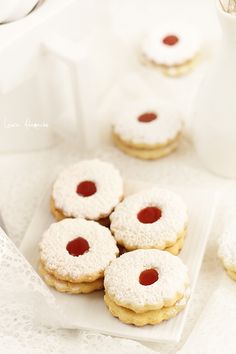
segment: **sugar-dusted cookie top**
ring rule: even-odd
[[[73,282],[87,282],[92,281],[103,276],[104,270],[119,252],[115,241],[108,228],[102,226],[94,221],[89,221],[82,219],[77,218],[73,219],[65,219],[59,222],[52,224],[44,234],[40,243],[40,259],[43,264],[46,271],[54,275],[59,279],[66,280]]]
[[[152,250],[138,250],[129,252],[124,254],[115,260],[106,268],[105,273],[104,284],[106,293],[119,305],[133,309],[137,312],[143,312],[152,309],[158,309],[164,306],[171,306],[184,296],[189,285],[189,281],[187,269],[180,258],[172,255],[165,251],[150,249]]]
[[[198,34],[196,30],[190,26],[185,26],[178,24],[162,24],[157,28],[153,31],[147,34],[142,46],[142,51],[144,56],[155,63],[161,65],[171,66],[180,65],[190,60],[199,52],[200,48],[200,40]]]
[[[126,105],[122,111],[118,111],[113,120],[113,132],[119,136],[122,140],[136,144],[140,144],[149,146],[152,145],[162,145],[174,139],[182,131],[182,125],[181,114],[175,106],[161,100],[149,99],[144,99],[137,101],[133,101]]]
[[[108,216],[122,198],[123,194],[123,182],[119,172],[112,164],[96,159],[91,160],[85,160],[71,166],[70,166],[60,173],[53,186],[52,197],[56,208],[62,212],[66,217],[83,217],[81,218],[96,220]]]
[[[111,223],[111,230],[118,243],[128,249],[145,248],[156,248],[163,249],[174,244],[186,227],[188,219],[186,205],[180,196],[173,192],[165,189],[157,188],[151,188],[127,197],[116,207],[114,212],[110,215]]]

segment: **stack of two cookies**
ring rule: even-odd
[[[126,253],[112,262],[106,269],[104,282],[105,292],[104,300],[112,315],[119,318],[122,322],[139,326],[143,326],[149,324],[156,324],[175,316],[185,307],[189,294],[189,281],[186,267],[180,259],[167,252],[152,249],[147,250],[138,250]]]
[[[103,282],[104,270],[117,255],[119,251],[114,240],[111,235],[109,230],[95,222],[81,219],[66,219],[56,223],[52,224],[44,234],[40,244],[40,258],[39,269],[40,273],[48,285],[54,287],[57,291],[76,294],[83,293],[89,293],[99,289],[103,289]]]
[[[187,227],[187,213],[185,204],[179,196],[172,192],[162,189],[155,188],[143,191],[128,197],[116,207],[110,217],[111,221],[111,230],[118,244],[122,246],[129,251],[115,260],[106,268],[104,281],[105,293],[104,300],[113,316],[118,317],[122,322],[139,326],[143,326],[147,324],[155,324],[173,317],[185,307],[189,294],[189,282],[187,269],[180,258],[176,257],[182,247]]]
[[[60,173],[53,186],[51,201],[51,209],[52,213],[58,222],[52,224],[44,234],[40,243],[40,258],[39,271],[46,283],[61,292],[76,293],[89,293],[103,288],[103,282],[104,270],[117,255],[119,251],[109,229],[99,224],[108,223],[110,214],[119,201],[123,198],[123,182],[118,170],[110,164],[96,159],[82,161],[74,165],[70,166]]]

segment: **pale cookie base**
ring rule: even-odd
[[[191,72],[200,60],[200,55],[198,52],[193,58],[182,63],[183,64],[169,66],[167,65],[159,64],[156,62],[148,58],[144,55],[142,57],[142,61],[144,65],[147,65],[155,67],[161,70],[164,75],[172,77],[179,77],[183,75],[185,75]]]
[[[45,271],[50,275],[51,275],[58,280],[61,280],[67,282],[76,284],[81,283],[88,283],[93,282],[99,279],[104,277],[104,271],[99,272],[88,275],[82,276],[79,278],[72,278],[68,276],[63,276],[65,275],[60,274],[55,270],[52,271],[52,270],[48,268],[46,264],[41,259],[40,262],[42,265]]]
[[[184,293],[176,293],[175,297],[172,298],[164,301],[162,307],[155,305],[147,305],[140,307],[133,305],[135,304],[130,303],[120,302],[112,295],[108,293],[106,289],[105,290],[106,293],[113,302],[118,306],[132,311],[138,314],[146,313],[146,312],[155,310],[159,310],[164,307],[166,308],[174,306],[178,300],[179,301],[182,300],[185,296],[186,289],[189,287],[189,284],[185,284],[185,289]]]
[[[236,272],[228,269],[226,269],[227,273],[230,277],[232,279],[236,281]]]
[[[230,278],[236,281],[236,270],[234,266],[230,266],[226,264],[223,257],[219,257],[223,264],[225,270]]]
[[[104,300],[109,310],[114,317],[118,317],[122,322],[128,324],[132,324],[136,326],[143,326],[149,324],[153,325],[169,319],[176,316],[185,306],[178,306],[174,305],[170,307],[164,307],[158,310],[151,310],[144,313],[137,313],[131,310],[118,305],[110,298],[108,294],[105,293]]]
[[[180,237],[174,245],[166,248],[164,250],[169,252],[173,254],[174,255],[178,255],[182,248],[183,247],[185,235],[181,236],[183,237]]]
[[[156,147],[150,146],[150,148],[148,148],[147,144],[145,148],[131,142],[126,142],[119,136],[113,132],[112,135],[113,141],[114,143],[120,150],[129,155],[140,159],[149,160],[157,159],[165,156],[169,154],[174,151],[178,147],[180,134],[177,135],[175,139],[171,140],[165,144],[161,145],[156,145]]]
[[[136,143],[131,140],[123,140],[121,136],[114,131],[114,127],[112,133],[113,134],[115,139],[118,139],[127,146],[132,148],[132,147],[137,149],[144,150],[156,150],[165,147],[165,146],[170,144],[175,141],[179,138],[181,137],[182,128],[179,130],[173,138],[168,140],[164,143],[160,144],[160,143],[153,144],[141,143]]]
[[[40,273],[47,285],[54,287],[57,291],[62,292],[70,293],[72,294],[89,293],[94,292],[92,291],[103,289],[103,278],[100,278],[92,282],[71,283],[71,282],[60,280],[51,274],[48,273],[45,269],[41,262],[40,261],[38,269],[39,269],[39,273]]]
[[[180,251],[182,248],[187,231],[187,225],[186,225],[181,232],[177,235],[175,243],[171,244],[167,244],[163,247],[162,248],[158,245],[154,245],[150,247],[146,247],[142,246],[143,247],[137,247],[136,245],[132,245],[126,244],[124,240],[120,241],[122,240],[117,241],[118,244],[123,247],[128,251],[130,251],[138,249],[153,249],[153,248],[167,251],[173,254],[173,255],[177,255]]]
[[[56,208],[55,203],[53,198],[51,196],[50,203],[50,209],[54,217],[57,221],[60,221],[66,218],[70,218],[69,217],[64,215],[62,211]],[[109,227],[110,225],[110,221],[109,216],[105,216],[104,218],[102,215],[102,217],[95,221],[99,222],[102,226]]]

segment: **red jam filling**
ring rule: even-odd
[[[84,181],[80,183],[79,183],[76,190],[77,194],[84,197],[88,197],[96,193],[97,189],[95,183],[91,181]]]
[[[89,244],[86,239],[85,239],[82,237],[78,237],[69,242],[68,243],[66,248],[69,254],[75,257],[82,255],[89,250]]]
[[[147,207],[143,209],[139,211],[139,212],[137,215],[138,220],[142,223],[146,223],[145,224],[149,223],[153,223],[157,221],[157,220],[161,218],[162,213],[160,209],[156,207]]]
[[[173,35],[170,35],[166,36],[164,39],[163,37],[163,41],[162,41],[165,45],[172,46],[178,43],[179,39],[177,36]]]
[[[148,123],[156,119],[157,119],[157,115],[155,113],[147,112],[149,113],[145,113],[141,115],[138,117],[138,121],[144,123]]]
[[[144,286],[150,285],[154,283],[159,279],[159,275],[157,271],[155,269],[151,268],[152,269],[148,269],[141,272],[139,278],[139,283],[142,285],[146,285]]]

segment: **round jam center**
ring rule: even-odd
[[[84,197],[88,197],[96,193],[97,189],[95,183],[91,181],[84,181],[79,184],[78,185],[76,191],[79,195]]]
[[[68,243],[66,248],[69,254],[73,256],[77,257],[81,255],[82,255],[89,250],[89,244],[86,239],[85,239],[82,237],[77,237]]]
[[[139,278],[139,283],[142,285],[146,285],[144,286],[150,285],[154,283],[158,280],[159,276],[158,272],[155,269],[151,268],[152,269],[148,269],[141,272]]]
[[[148,123],[156,119],[157,119],[157,115],[155,113],[147,112],[149,113],[145,113],[141,115],[138,117],[138,121],[144,123]]]
[[[137,216],[138,220],[142,223],[153,223],[157,221],[157,220],[161,218],[162,213],[160,209],[156,207],[147,207],[143,209],[137,214]]]
[[[162,42],[167,45],[170,46],[172,46],[178,43],[179,39],[177,36],[173,35],[169,35],[165,37]]]

